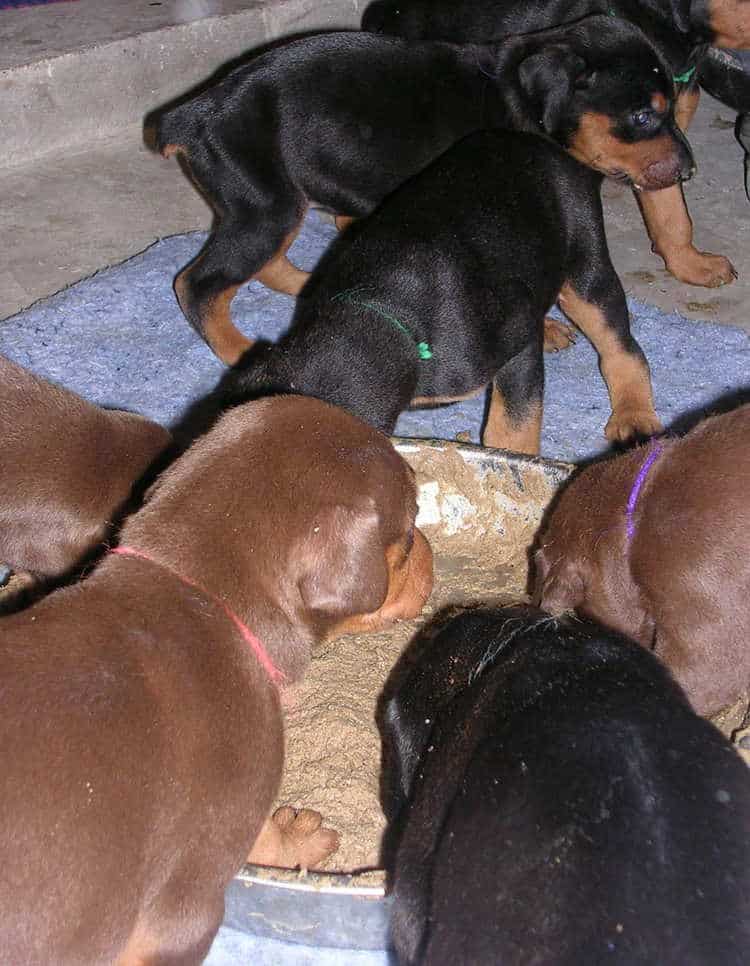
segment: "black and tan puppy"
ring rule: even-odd
[[[165,112],[157,122],[156,143],[164,155],[179,153],[187,163],[193,180],[213,206],[217,217],[211,235],[196,259],[178,275],[174,288],[185,316],[222,360],[234,364],[247,346],[231,321],[230,303],[238,287],[253,277],[281,291],[296,295],[307,277],[287,261],[285,253],[296,234],[308,205],[313,201],[343,216],[364,217],[389,193],[464,136],[480,129],[496,127],[533,131],[556,141],[597,171],[654,190],[692,176],[693,163],[689,148],[674,123],[673,83],[663,59],[635,26],[607,17],[592,17],[562,28],[516,38],[495,46],[461,46],[439,43],[410,44],[398,39],[358,33],[338,33],[302,39],[263,54],[200,94]]]
[[[302,393],[334,402],[390,434],[400,413],[415,400],[436,404],[469,395],[492,383],[491,403],[482,439],[486,445],[535,454],[539,450],[544,384],[543,345],[545,313],[557,299],[596,347],[613,408],[605,433],[613,441],[658,431],[646,359],[630,333],[625,294],[608,256],[599,197],[600,175],[581,165],[551,142],[525,133],[481,132],[468,137],[391,195],[370,217],[352,225],[324,257],[298,301],[293,326],[277,345],[259,344],[223,380],[224,395],[231,400],[277,391]]]
[[[468,611],[441,628],[412,665],[404,664],[381,711],[385,758],[384,805],[398,835],[391,878],[393,895],[392,932],[400,963],[580,966],[609,963],[625,966],[739,966],[746,962],[750,938],[750,772],[719,732],[692,711],[683,693],[657,659],[634,643],[593,623],[553,619],[532,607]]]
[[[415,42],[434,41],[487,44],[510,35],[546,29],[590,15],[604,13],[610,15],[610,26],[603,25],[602,30],[615,30],[616,18],[623,18],[641,29],[668,64],[677,92],[676,117],[681,128],[686,131],[700,100],[698,82],[708,45],[741,49],[750,49],[750,4],[745,0],[537,0],[405,0],[375,0],[363,14],[362,29],[400,36]],[[694,247],[692,224],[679,185],[637,196],[655,250],[663,259],[668,270],[678,279],[695,285],[716,286],[731,282],[736,274],[728,258],[700,251]]]

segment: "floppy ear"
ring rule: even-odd
[[[298,585],[305,608],[321,619],[341,620],[351,616],[369,614],[378,610],[386,598],[389,578],[379,514],[373,505],[330,505],[316,518],[311,531],[297,550],[300,567]]]
[[[534,600],[540,608],[555,616],[559,616],[574,609],[584,602],[585,586],[581,571],[577,563],[570,556],[555,558],[548,549],[540,548],[534,555],[535,572],[534,591]]]
[[[548,46],[524,59],[519,66],[519,79],[522,90],[531,103],[533,113],[547,134],[552,136],[558,128],[565,108],[571,97],[574,89],[584,85],[590,78],[587,74],[585,61],[568,46],[564,44],[557,44]]]

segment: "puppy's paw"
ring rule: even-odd
[[[291,866],[305,868],[316,868],[339,848],[339,834],[333,830],[323,827],[321,814],[311,809],[302,809],[298,811],[289,806],[283,806],[274,813],[273,820],[281,830],[284,847],[288,855],[293,858]]]
[[[612,442],[628,442],[648,438],[661,432],[662,426],[654,410],[650,408],[622,407],[612,413],[605,427],[605,437]]]
[[[318,812],[308,809],[296,810],[289,806],[281,806],[265,823],[248,858],[250,863],[283,868],[293,868],[314,869],[336,851],[339,845],[338,833],[322,826],[322,816]]]
[[[544,321],[544,351],[549,353],[567,349],[576,342],[576,331],[572,326],[564,322],[548,316]]]
[[[665,259],[667,270],[680,281],[693,285],[712,288],[731,283],[738,277],[735,269],[731,262],[723,256],[697,250],[691,246],[671,253]]]

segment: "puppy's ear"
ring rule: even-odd
[[[564,43],[548,46],[524,59],[519,66],[519,79],[521,88],[531,104],[533,116],[537,118],[546,134],[553,136],[557,131],[574,90],[591,82],[591,75],[584,60]]]
[[[298,547],[299,578],[298,585],[305,608],[322,621],[340,621],[352,616],[369,614],[378,610],[386,598],[389,578],[379,514],[373,505],[367,506],[330,505],[315,519],[311,531]]]
[[[571,557],[556,557],[551,549],[542,547],[534,554],[535,575],[533,599],[536,604],[542,609],[557,617],[571,611],[583,603],[585,596],[585,586],[580,567]]]

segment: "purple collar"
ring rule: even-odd
[[[662,446],[658,443],[653,443],[648,455],[644,461],[637,475],[630,492],[627,503],[626,514],[626,534],[628,542],[631,540],[635,533],[635,525],[634,516],[637,503],[640,493],[650,470],[662,451]]]

